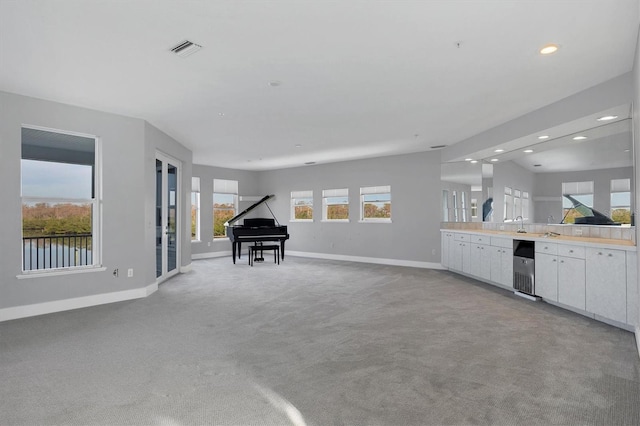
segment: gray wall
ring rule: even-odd
[[[562,216],[562,182],[569,182],[594,181],[594,208],[610,217],[610,179],[616,179],[631,178],[633,192],[633,167],[619,168],[573,172],[541,173],[535,174],[534,203],[534,221],[538,223],[546,223],[548,215],[553,215],[555,223],[560,223]]]
[[[200,177],[200,206],[201,228],[200,241],[191,243],[192,252],[195,256],[210,253],[215,253],[230,252],[231,248],[231,244],[228,239],[223,239],[213,240],[213,179],[221,179],[234,180],[238,181],[239,188],[239,195],[244,196],[250,196],[267,195],[267,193],[260,192],[258,184],[259,173],[252,171],[244,171],[193,164],[193,177]],[[255,201],[239,201],[239,213],[252,205]],[[251,212],[252,218],[264,212],[262,209],[258,209],[254,212]]]
[[[287,245],[288,250],[304,252],[440,263],[440,154],[434,151],[405,155],[262,172],[259,177],[260,193],[275,192],[277,198],[269,204],[282,224],[287,224],[291,237]],[[392,193],[392,223],[359,223],[359,187],[390,185]],[[349,188],[350,223],[332,223],[322,222],[322,189]],[[310,223],[290,222],[290,191],[314,190],[314,221]]]
[[[635,182],[635,189],[640,188],[640,173],[637,172],[637,166],[640,165],[640,150],[638,145],[640,141],[640,54],[640,30],[636,46],[634,65],[632,70],[633,86],[632,95],[633,93],[633,123],[634,145],[634,157],[636,169]],[[640,190],[635,190],[635,201],[636,211],[640,203]],[[640,353],[640,327],[636,327],[636,340]],[[640,241],[640,226],[636,225],[636,242]],[[638,292],[638,300],[639,318],[640,316],[640,292]],[[637,211],[634,217],[640,217]],[[640,261],[638,261],[638,267],[640,268]],[[640,278],[640,272],[639,270],[638,275]],[[640,258],[640,252],[638,254]]]
[[[155,150],[158,146],[183,161],[183,173],[190,173],[191,153],[169,138],[141,120],[7,93],[0,91],[0,177],[4,183],[0,188],[0,214],[3,224],[0,231],[0,308],[6,308],[142,288],[155,282],[155,249],[151,232],[156,230],[152,221],[154,217],[151,201],[155,193]],[[103,228],[102,237],[102,259],[107,271],[23,279],[16,278],[21,274],[21,217],[20,184],[21,128],[22,124],[95,135],[102,139]],[[190,262],[190,253],[188,244],[183,247],[182,266]],[[127,279],[125,270],[134,267],[134,277]],[[116,279],[111,272],[116,268],[123,272]]]

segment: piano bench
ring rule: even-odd
[[[266,250],[273,250],[274,254],[274,264],[276,261],[279,266],[280,254],[280,245],[255,245],[247,247],[249,251],[248,254],[248,261],[250,266],[253,266],[254,258],[259,251],[261,253]]]

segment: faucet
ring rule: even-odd
[[[517,230],[517,233],[526,233],[526,231],[524,228],[524,220],[522,216],[517,216],[515,219],[516,222],[519,219],[521,221],[520,226]]]

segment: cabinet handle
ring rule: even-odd
[[[553,262],[556,262],[556,259],[553,259]]]
[[[602,252],[598,252],[598,255],[602,255],[603,253]]]
[[[560,263],[564,263],[564,260],[561,260]]]
[[[614,256],[610,253],[607,255],[610,257]]]
[[[569,250],[569,253],[573,253],[574,251],[573,250]]]

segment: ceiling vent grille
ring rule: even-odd
[[[202,48],[202,46],[186,40],[177,45],[171,49],[172,52],[181,57],[186,57],[191,55],[196,52]]]

